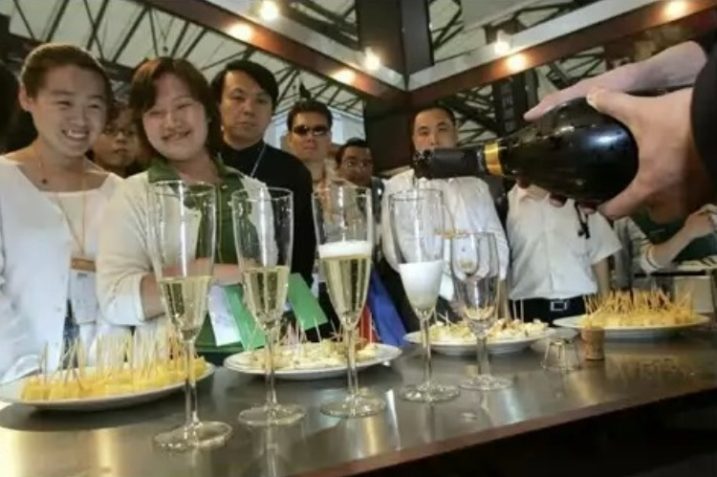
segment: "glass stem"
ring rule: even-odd
[[[185,367],[186,371],[185,386],[185,405],[186,425],[187,429],[192,429],[199,423],[198,412],[198,402],[196,386],[196,378],[193,364],[193,360],[195,353],[195,345],[194,340],[185,340]]]
[[[276,327],[267,328],[266,336],[265,351],[265,358],[266,372],[265,376],[266,398],[266,404],[267,408],[272,408],[276,406],[277,402],[275,387],[275,376],[274,361],[273,357],[274,353],[274,343]]]
[[[482,331],[477,334],[477,359],[478,375],[490,375],[491,373],[490,366],[487,343],[487,333]]]
[[[427,316],[420,319],[420,329],[422,340],[424,355],[424,386],[430,386],[432,379],[432,368],[431,353],[429,329],[429,320],[433,311],[426,313]]]
[[[347,348],[348,372],[348,392],[350,397],[357,396],[359,391],[358,386],[358,380],[356,366],[355,334],[356,333],[355,328],[349,329],[345,327],[345,341]]]

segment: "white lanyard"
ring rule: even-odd
[[[251,172],[249,175],[250,177],[255,178],[255,175],[262,160],[264,156],[266,149],[266,143],[264,143],[260,152],[257,157],[254,167],[253,167]]]

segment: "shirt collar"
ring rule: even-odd
[[[158,157],[156,157],[151,160],[148,170],[148,179],[150,183],[168,180],[178,180],[180,178],[176,170],[165,160]],[[227,167],[222,159],[221,154],[213,159],[213,161],[217,168],[217,172],[223,183],[226,179],[240,174]]]
[[[542,198],[536,197],[530,194],[528,189],[520,187],[516,185],[515,187],[516,191],[516,197],[519,202],[526,200],[532,200],[538,202],[542,202],[547,199],[549,195],[547,194]]]
[[[226,153],[238,155],[245,155],[254,157],[261,151],[265,144],[264,140],[260,139],[257,143],[241,149],[237,149],[225,142],[223,144],[223,151]]]

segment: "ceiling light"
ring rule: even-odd
[[[355,72],[351,69],[347,68],[343,68],[335,73],[332,77],[337,81],[346,84],[352,84],[356,76]]]
[[[665,6],[664,11],[665,16],[669,19],[674,19],[679,18],[685,15],[687,11],[687,2],[683,0],[673,0],[668,2]]]
[[[238,22],[230,27],[228,31],[229,35],[241,41],[246,42],[250,41],[253,35],[254,31],[253,27],[247,23],[243,22]]]
[[[375,71],[380,68],[382,63],[380,58],[370,47],[365,50],[364,62],[364,66],[370,71]]]
[[[500,30],[497,33],[496,40],[494,43],[494,50],[496,54],[501,55],[505,55],[509,53],[511,49],[511,36],[507,34]]]
[[[279,16],[280,12],[279,8],[277,4],[274,0],[262,0],[259,10],[259,13],[262,19],[269,22],[276,20]]]
[[[507,59],[507,65],[511,72],[517,72],[526,69],[527,63],[527,59],[525,55],[521,53],[518,53],[511,56]]]

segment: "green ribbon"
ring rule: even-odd
[[[236,322],[241,341],[220,347],[216,346],[214,334],[209,320],[206,320],[197,339],[197,348],[203,352],[238,352],[244,349],[250,350],[265,346],[265,334],[258,326],[244,303],[242,287],[238,285],[223,287],[229,309]],[[328,319],[320,306],[318,301],[300,274],[292,274],[289,279],[287,299],[297,323],[304,330],[315,328],[323,324],[327,323]]]
[[[235,320],[239,331],[240,341],[222,346],[217,346],[210,320],[206,316],[196,342],[197,349],[204,353],[235,353],[247,349],[254,349],[265,345],[265,335],[258,326],[244,303],[242,287],[237,285],[223,287],[229,308]],[[243,175],[238,171],[224,165],[219,157],[215,161],[221,182],[217,188],[217,250],[215,258],[216,263],[225,264],[237,264],[236,248],[234,242],[234,228],[232,216],[231,196],[235,191],[244,190]],[[297,322],[305,330],[317,327],[328,321],[316,298],[300,274],[291,274],[289,281],[288,300]],[[147,171],[150,183],[166,180],[180,180],[176,170],[163,159],[154,159]],[[258,255],[258,235],[253,225],[241,227],[244,234],[242,240],[249,243],[247,248],[251,254]],[[245,206],[242,220],[248,220],[250,209]]]

